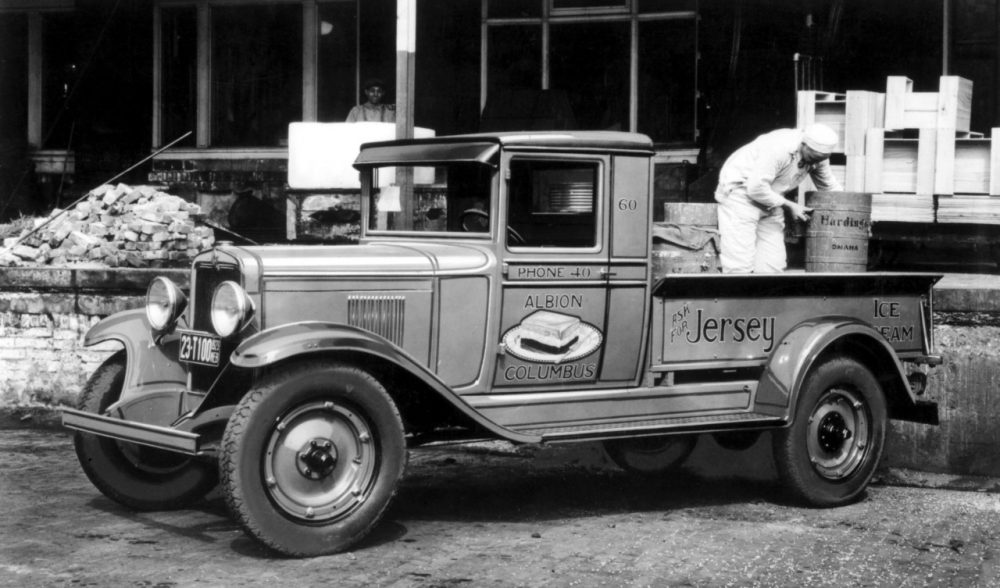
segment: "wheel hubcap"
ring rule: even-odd
[[[330,475],[335,470],[337,461],[337,452],[331,439],[314,439],[299,452],[299,470],[302,475],[314,480],[318,480]]]
[[[373,485],[377,472],[377,453],[373,440],[373,431],[365,419],[348,407],[329,402],[317,401],[300,406],[281,417],[276,423],[268,440],[264,462],[264,482],[269,496],[287,517],[317,522],[328,522],[345,516],[363,504]]]
[[[849,476],[863,463],[871,433],[870,428],[871,421],[866,406],[860,396],[852,390],[833,388],[824,393],[819,400],[809,420],[808,437],[807,442],[809,458],[815,470],[823,477],[833,480],[842,479]]]

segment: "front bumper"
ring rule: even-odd
[[[134,422],[95,414],[65,407],[62,411],[62,424],[69,428],[127,442],[135,443],[192,456],[200,456],[212,453],[202,446],[200,435],[167,427]]]

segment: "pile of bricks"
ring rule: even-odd
[[[203,217],[200,207],[150,186],[131,187],[124,184],[100,186],[89,193],[87,197],[70,210],[55,210],[47,217],[34,219],[34,229],[27,229],[17,237],[6,239],[0,251],[0,266],[39,265],[71,265],[85,263],[109,267],[174,267],[187,265],[197,253],[211,247],[214,242],[214,231],[206,226],[198,226],[197,221]]]

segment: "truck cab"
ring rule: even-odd
[[[150,283],[146,308],[107,318],[87,333],[88,345],[116,339],[124,346],[87,383],[78,408],[64,411],[64,424],[77,430],[76,449],[87,475],[103,493],[133,508],[156,509],[195,501],[220,481],[228,506],[247,532],[286,555],[314,555],[347,549],[367,534],[385,511],[403,474],[408,448],[441,441],[495,438],[517,443],[602,442],[611,460],[629,471],[666,474],[690,453],[700,434],[710,433],[736,450],[770,429],[779,473],[790,494],[809,504],[831,506],[853,501],[865,490],[881,455],[888,417],[936,424],[936,405],[922,400],[927,367],[941,361],[933,352],[931,289],[938,275],[906,274],[657,275],[652,269],[652,142],[643,135],[608,132],[484,134],[365,144],[355,163],[363,186],[359,245],[241,247],[222,243],[194,259],[188,293],[163,277]]]

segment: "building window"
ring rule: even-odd
[[[302,8],[298,5],[262,5],[258,6],[220,6],[212,8],[211,112],[212,146],[220,147],[278,146],[287,143],[287,129],[290,122],[302,119]]]
[[[357,9],[355,2],[335,2],[319,6],[318,66],[317,79],[318,105],[318,120],[326,122],[343,121],[358,99],[355,81],[358,60]]]
[[[486,0],[483,16],[485,20],[482,96],[484,130],[541,130],[545,129],[622,130],[648,134],[657,143],[693,143],[697,138],[697,0],[519,0],[513,3],[502,0]],[[520,117],[498,117],[498,105]]]
[[[197,22],[196,10],[193,6],[163,8],[161,17],[162,29],[162,130],[164,138],[169,141],[195,129],[197,109]],[[192,136],[180,144],[186,146],[193,146],[196,139]]]
[[[566,92],[578,128],[629,131],[629,92],[630,72],[629,24],[625,22],[596,21],[580,23],[556,23],[551,27],[550,56],[550,89]]]
[[[191,130],[195,134],[178,145],[198,148],[279,150],[286,146],[288,123],[299,121],[342,121],[358,98],[359,3],[355,0],[154,0],[155,70],[153,146],[162,146]],[[386,28],[383,20],[377,21],[377,29]]]
[[[72,106],[70,98],[82,65],[77,54],[76,35],[77,25],[75,13],[48,13],[43,15],[43,48],[44,64],[42,70],[43,74],[42,107],[43,149],[69,149],[74,116],[66,110]]]

